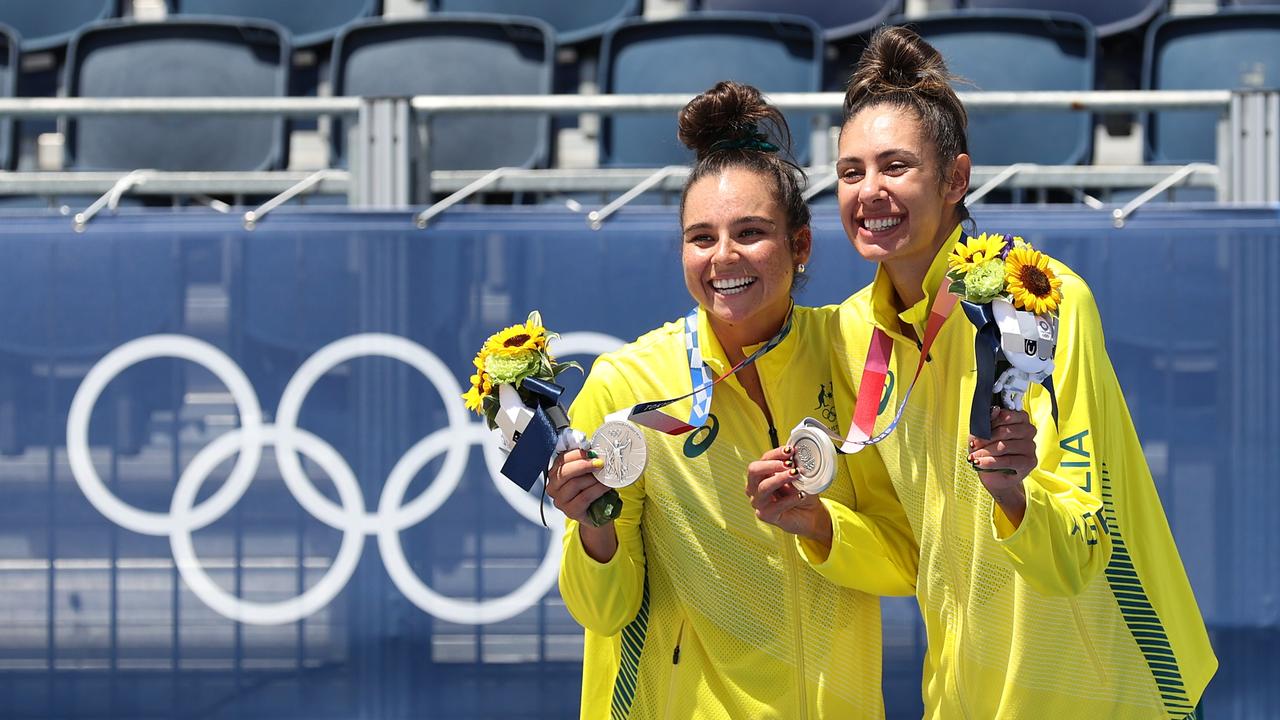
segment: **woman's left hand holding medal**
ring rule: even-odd
[[[617,549],[617,535],[611,519],[597,525],[597,518],[592,516],[592,502],[614,490],[597,480],[593,472],[603,467],[605,463],[589,450],[576,449],[559,454],[548,472],[547,494],[553,499],[554,506],[568,517],[578,522],[580,538],[587,553],[598,562],[604,563],[611,560]]]
[[[758,460],[748,465],[745,492],[755,510],[758,519],[792,534],[807,538],[829,548],[832,536],[831,517],[817,495],[803,493],[794,484],[799,474],[790,447],[771,449]]]

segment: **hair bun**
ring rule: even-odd
[[[758,89],[752,86],[731,81],[721,81],[710,89],[691,100],[678,114],[678,137],[681,143],[695,152],[696,158],[700,160],[715,152],[729,150],[752,150],[764,152],[776,152],[780,149],[789,149],[790,137],[786,122],[779,110],[766,101]]]
[[[951,92],[950,82],[955,79],[949,72],[941,54],[914,31],[904,27],[882,27],[874,33],[850,80],[846,91],[845,106],[849,108],[869,96],[903,92],[912,92],[933,95],[944,95]]]

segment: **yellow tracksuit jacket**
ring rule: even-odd
[[[1047,392],[1033,384],[1025,401],[1037,431],[1038,466],[1024,482],[1028,505],[1023,523],[1014,530],[966,461],[970,406],[975,381],[974,328],[958,307],[941,330],[900,427],[874,450],[887,469],[921,547],[917,593],[927,632],[923,690],[927,718],[990,720],[997,718],[1183,718],[1193,711],[1217,663],[1105,347],[1097,309],[1087,284],[1056,260],[1051,267],[1063,279],[1060,329],[1053,380],[1059,404],[1058,424],[1053,421]],[[881,268],[872,284],[843,303],[831,326],[837,406],[841,427],[848,427],[873,324],[893,337],[892,376],[876,429],[886,426],[909,384],[919,358],[918,345],[899,331],[908,322],[922,338],[927,312],[946,272],[946,257],[960,234],[959,226],[934,260],[924,285],[927,298],[900,314],[894,309],[892,286]]]
[[[757,519],[745,493],[746,465],[788,437],[789,429],[807,415],[835,421],[826,326],[835,309],[796,308],[791,335],[756,363],[779,440],[774,441],[764,415],[733,377],[716,385],[707,426],[678,438],[644,428],[649,463],[638,482],[620,491],[625,506],[616,524],[620,548],[609,562],[600,564],[584,553],[575,521],[567,522],[559,589],[569,610],[585,628],[582,718],[687,718],[736,720],[882,718],[880,613],[876,594],[912,594],[917,551],[902,510],[885,475],[872,483],[854,482],[843,468],[822,502],[837,508],[832,551],[822,562],[792,536]],[[691,390],[681,322],[672,322],[597,360],[570,413],[574,426],[589,435],[609,413],[642,401],[674,397]],[[717,376],[730,369],[724,353],[701,312],[702,357]],[[843,578],[858,591],[829,582],[814,567]],[[690,400],[666,408],[675,417],[688,416]]]

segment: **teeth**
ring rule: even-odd
[[[755,282],[755,278],[741,277],[742,278],[720,279],[711,280],[711,284],[714,289],[722,294],[729,295],[737,294],[744,291],[750,285]]]
[[[869,218],[865,219],[863,224],[868,230],[875,231],[881,231],[896,226],[901,223],[902,217],[886,217],[884,218]]]

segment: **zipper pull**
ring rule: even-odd
[[[674,649],[673,654],[672,661],[673,665],[677,665],[679,661],[680,651],[680,645],[677,644]]]

